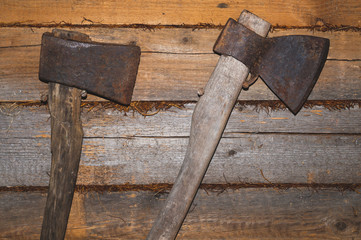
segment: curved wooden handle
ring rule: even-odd
[[[148,240],[171,239],[175,239],[203,178],[220,140],[231,113],[241,91],[243,82],[247,78],[249,71],[245,65],[232,57],[226,56],[221,56],[207,84],[204,94],[198,102],[194,111],[192,118],[190,137],[188,146],[183,164],[165,204],[151,230],[147,238]],[[243,11],[238,21],[257,33],[265,37],[269,30],[270,24],[247,11]]]

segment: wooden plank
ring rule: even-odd
[[[74,27],[72,28],[64,28],[69,30],[82,32],[90,36],[93,41],[120,44],[136,44],[141,47],[143,52],[183,53],[205,53],[213,54],[213,46],[222,29],[162,28],[156,28],[152,29],[142,28],[108,28]],[[305,29],[276,29],[269,33],[269,37],[289,35],[309,35],[327,38],[332,42],[328,56],[329,59],[348,60],[361,59],[361,43],[359,40],[360,36],[360,32],[344,31],[328,31],[324,32]],[[0,49],[5,48],[24,47],[34,45],[40,45],[41,41],[41,35],[45,32],[51,32],[53,28],[26,28],[10,27],[8,28],[0,28],[2,33],[0,36]]]
[[[334,189],[316,190],[302,188],[285,190],[269,189],[249,189],[229,190],[222,192],[216,192],[200,190],[186,219],[177,239],[312,239],[360,239],[360,216],[361,204],[359,194],[355,192],[342,192]],[[67,239],[144,239],[150,227],[168,194],[156,194],[152,192],[117,192],[105,193],[89,192],[85,194],[76,193],[73,206],[69,220]],[[42,193],[30,192],[1,192],[0,197],[0,210],[2,214],[0,221],[0,238],[9,239],[39,239],[42,216],[46,195]]]
[[[133,97],[133,101],[152,101],[161,100],[172,101],[183,100],[198,100],[197,90],[204,87],[218,60],[218,56],[214,54],[179,54],[157,53],[142,53],[141,61],[140,65]],[[41,95],[46,94],[47,85],[38,80],[38,73],[39,55],[40,47],[17,48],[5,48],[0,50],[0,82],[2,87],[0,89],[0,101],[16,101],[39,100]],[[361,66],[361,61],[327,61],[319,79],[309,99],[314,100],[361,99],[361,82],[359,79],[359,74]],[[273,100],[277,98],[274,95],[266,86],[262,81],[257,81],[248,91],[244,91],[240,96],[239,100]],[[88,100],[100,100],[99,98],[89,97]]]
[[[361,26],[359,15],[361,8],[358,0],[350,0],[339,2],[332,2],[325,0],[315,2],[311,0],[302,1],[290,0],[279,0],[270,2],[248,1],[236,1],[226,2],[211,0],[203,1],[198,3],[190,0],[182,1],[150,0],[134,1],[130,0],[118,1],[104,0],[100,2],[93,0],[84,2],[75,0],[65,1],[33,0],[3,0],[0,6],[0,22],[4,24],[22,23],[23,24],[44,25],[54,23],[85,24],[138,24],[171,25],[208,23],[217,25],[225,23],[229,17],[238,18],[242,10],[246,9],[275,25],[302,26],[313,25],[320,19],[327,23],[337,25],[346,25]]]
[[[241,108],[238,104],[232,113],[224,133],[224,136],[234,133],[314,133],[324,134],[326,133],[341,134],[361,134],[361,126],[360,124],[361,112],[358,106],[345,110],[328,110],[320,106],[316,106],[310,109],[302,109],[299,114],[295,116],[288,110],[271,110],[267,111],[267,109],[255,110],[255,106],[246,106]],[[131,137],[188,137],[189,133],[192,114],[196,103],[185,104],[182,109],[174,107],[167,110],[152,110],[148,114],[157,113],[154,115],[145,117],[137,111],[131,110],[127,113],[122,112],[112,108],[101,107],[103,105],[96,105],[92,109],[88,108],[82,108],[81,119],[83,124],[84,136],[88,138],[108,138]],[[26,107],[17,105],[12,103],[4,104],[0,105],[0,139],[13,138],[50,138],[50,121],[47,106],[30,106]]]
[[[212,47],[220,30],[212,29],[203,29],[195,30],[182,28],[148,30],[124,28],[116,29],[88,29],[76,28],[76,30],[87,33],[94,41],[124,44],[135,42],[142,48],[143,52],[135,92],[134,100],[197,100],[197,89],[203,87],[208,79],[218,58],[212,51]],[[4,34],[0,36],[0,80],[2,84],[0,100],[5,101],[28,100],[38,100],[42,94],[46,94],[46,85],[38,80],[39,45],[42,32],[52,30],[48,28],[33,29],[27,28],[1,28]],[[354,49],[361,49],[358,32],[341,32],[331,33],[313,32],[317,36],[331,38],[331,46],[329,59],[348,60],[353,62],[335,61],[329,61],[326,66],[311,98],[316,99],[325,99],[329,93],[329,99],[355,99],[359,98],[360,91],[358,74],[360,67],[359,61],[353,61],[361,58],[361,51]],[[249,91],[241,93],[241,99],[277,99],[267,88],[262,81],[258,81]],[[282,30],[271,34],[271,36],[294,34],[313,34],[305,30]],[[101,100],[90,95],[89,100]],[[154,62],[160,63],[155,69]],[[339,92],[333,89],[339,85],[343,85],[337,88]]]
[[[270,181],[276,183],[361,183],[361,150],[360,146],[361,138],[360,134],[325,134],[255,134],[233,133],[222,139],[205,177],[204,182],[209,183],[226,183],[226,178],[228,182],[239,182],[262,183]],[[84,138],[77,184],[103,185],[131,183],[136,184],[163,183],[172,183],[175,178],[182,163],[189,138],[179,137],[128,137],[124,138]],[[44,186],[48,184],[50,164],[50,138],[12,138],[10,139],[2,139],[0,145],[1,152],[0,161],[0,186]]]

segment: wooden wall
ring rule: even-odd
[[[41,34],[56,27],[87,33],[95,41],[139,45],[143,51],[132,106],[126,109],[91,95],[83,102],[82,119],[85,134],[78,183],[80,187],[75,196],[67,233],[67,239],[141,239],[145,237],[162,205],[182,163],[189,134],[190,122],[197,97],[197,90],[205,85],[218,59],[212,51],[213,44],[228,18],[236,18],[245,8],[270,22],[274,27],[269,36],[304,34],[330,38],[331,46],[327,62],[305,108],[295,117],[285,109],[261,80],[247,91],[243,91],[205,178],[205,184],[199,192],[179,235],[179,239],[361,239],[361,108],[361,5],[358,0],[336,1],[298,1],[288,0],[266,1],[158,1],[150,0],[98,1],[2,0],[0,6],[0,239],[35,239],[39,238],[50,168],[50,124],[47,106],[40,101],[47,92],[47,85],[37,79]]]

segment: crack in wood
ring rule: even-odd
[[[146,30],[153,31],[157,29],[172,28],[180,28],[197,30],[198,29],[223,29],[225,25],[221,24],[218,25],[210,23],[186,24],[167,24],[163,25],[143,24],[104,24],[97,22],[93,22],[88,20],[83,20],[83,22],[90,22],[90,24],[74,24],[64,21],[58,22],[42,23],[32,24],[27,21],[17,22],[8,22],[10,23],[2,22],[0,23],[0,27],[6,28],[11,27],[24,28],[22,27],[35,28],[56,28],[54,27],[63,28],[67,27],[76,28],[138,28]],[[336,25],[325,23],[306,26],[296,26],[276,25],[272,26],[270,32],[281,30],[294,30],[303,29],[312,31],[329,32],[348,31],[357,32],[361,32],[361,27],[348,25]]]
[[[81,108],[85,111],[91,112],[92,111],[97,111],[101,109],[114,109],[124,113],[133,112],[137,112],[145,116],[151,116],[156,114],[160,111],[165,111],[174,107],[183,110],[186,104],[195,104],[197,101],[134,101],[128,106],[118,104],[108,101],[82,101]],[[345,110],[358,107],[361,108],[361,100],[307,100],[303,108],[310,109],[317,106],[323,107],[330,111]],[[237,101],[235,108],[236,110],[241,111],[246,107],[252,107],[255,112],[264,111],[268,112],[287,109],[285,105],[279,100],[250,100],[248,101]],[[16,109],[23,107],[29,107],[27,108],[36,107],[47,106],[47,102],[39,101],[5,101],[0,103],[0,108],[2,113],[7,112],[7,109],[14,111]]]
[[[223,192],[227,190],[234,190],[248,188],[258,188],[262,189],[267,188],[272,188],[280,190],[295,189],[303,190],[301,189],[319,191],[335,189],[341,192],[350,191],[358,193],[361,187],[361,183],[326,183],[328,184],[320,183],[274,183],[270,182],[264,183],[255,183],[241,182],[239,183],[211,184],[201,184],[200,189],[213,192]],[[112,185],[77,185],[75,191],[79,193],[96,192],[116,192],[139,191],[149,191],[158,194],[167,194],[173,186],[173,184],[167,183],[153,183],[155,184],[133,185],[135,184]],[[15,186],[13,187],[0,187],[0,192],[42,192],[44,193],[48,191],[48,186]]]

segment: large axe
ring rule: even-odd
[[[136,46],[109,44],[92,42],[86,34],[55,29],[52,33],[43,33],[40,58],[39,77],[41,81],[49,83],[49,90],[48,101],[51,119],[51,147],[52,159],[48,195],[43,220],[41,235],[41,240],[64,240],[77,177],[82,145],[83,132],[80,117],[81,89],[96,95],[120,104],[129,105],[131,100],[140,59],[140,48]]]
[[[284,103],[290,109],[292,113],[297,114],[307,99],[321,72],[327,57],[329,46],[329,39],[307,36],[289,36],[270,38],[265,38],[271,25],[248,11],[243,11],[238,21],[230,19],[221,33],[214,47],[214,51],[221,54],[220,58],[196,106],[192,118],[189,142],[184,161],[173,187],[148,236],[148,240],[175,239],[185,217],[189,209],[216,149],[233,108],[237,100],[243,85],[247,86],[253,82],[260,76],[267,85]],[[244,83],[250,73],[250,80]]]

